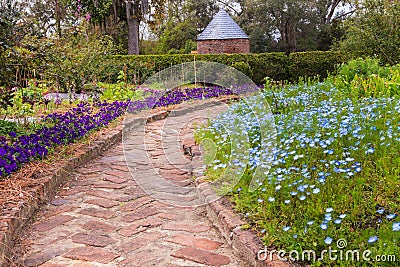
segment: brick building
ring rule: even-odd
[[[209,24],[202,33],[198,35],[197,42],[197,54],[215,54],[226,53],[230,54],[237,53],[250,53],[250,43],[249,38],[239,26],[229,15],[225,10],[220,10],[215,16]]]

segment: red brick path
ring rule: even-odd
[[[146,151],[141,150],[140,145],[135,148],[135,143],[143,142],[143,137],[136,133],[126,138],[124,144],[119,144],[107,152],[104,156],[93,161],[89,165],[78,168],[68,184],[63,187],[56,198],[39,213],[23,243],[31,243],[23,257],[24,265],[48,267],[63,266],[215,266],[244,266],[207,218],[204,206],[194,206],[197,200],[190,174],[192,170],[188,157],[198,156],[199,151],[194,146],[184,155],[184,149],[194,145],[192,135],[193,121],[188,122],[190,118],[197,118],[207,113],[202,111],[177,117],[167,118],[166,122],[158,121],[148,124],[145,132]],[[153,182],[154,171],[176,187],[166,187]],[[163,201],[156,200],[145,193],[138,184],[147,181],[146,190],[155,186],[155,196]],[[188,203],[187,207],[172,205],[175,199]],[[173,189],[177,192],[167,192]]]

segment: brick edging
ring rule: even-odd
[[[234,212],[232,208],[222,203],[227,200],[217,195],[209,183],[205,181],[203,176],[198,176],[195,181],[197,192],[200,197],[205,204],[208,218],[209,217],[213,224],[220,232],[227,242],[249,266],[260,267],[283,267],[290,266],[288,263],[278,260],[275,256],[271,262],[268,255],[267,260],[258,260],[258,252],[264,248],[264,247],[259,237],[253,232],[249,230],[243,230],[242,226],[248,223],[243,220]]]
[[[0,235],[0,266],[9,266],[16,240],[22,232],[23,228],[31,219],[42,204],[46,203],[49,199],[53,198],[57,190],[62,184],[66,182],[69,177],[76,167],[87,163],[91,160],[101,155],[116,143],[121,142],[124,133],[132,130],[139,126],[144,124],[145,116],[137,116],[139,117],[125,121],[114,128],[105,135],[94,141],[91,146],[87,147],[84,152],[69,159],[51,175],[43,177],[46,180],[41,184],[35,187],[31,193],[31,197],[25,201],[21,201],[18,206],[13,208],[13,212],[9,217],[2,220],[0,226],[1,231]],[[161,119],[168,113],[165,111],[150,115],[146,121]]]
[[[287,263],[278,259],[274,254],[272,262],[269,256],[264,260],[258,260],[258,252],[265,248],[260,238],[253,231],[241,229],[247,222],[241,219],[230,206],[226,204],[229,201],[224,197],[218,196],[215,192],[210,183],[205,180],[206,177],[202,175],[202,167],[198,168],[194,168],[192,174],[195,179],[196,190],[201,200],[205,204],[207,215],[212,223],[216,227],[227,242],[249,266],[260,267],[284,267],[291,266]],[[197,162],[193,165],[200,166],[199,161],[202,162],[201,156],[194,158]]]
[[[10,214],[10,219],[5,219],[1,223],[0,250],[0,266],[9,266],[12,253],[15,243],[22,231],[24,226],[28,223],[42,204],[45,203],[54,196],[59,186],[65,182],[76,167],[84,164],[97,157],[103,153],[116,143],[122,140],[122,134],[125,129],[141,122],[142,118],[133,120],[124,125],[119,125],[105,135],[94,141],[92,145],[86,148],[84,152],[69,159],[64,164],[54,171],[53,175],[41,177],[45,179],[45,181],[34,188],[29,199],[25,201],[21,201],[18,206],[13,208],[13,214]]]

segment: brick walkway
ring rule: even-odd
[[[236,256],[207,218],[204,206],[200,206],[193,186],[191,172],[200,170],[199,152],[193,141],[193,123],[201,121],[208,112],[204,110],[178,116],[170,116],[165,120],[157,121],[147,124],[146,131],[135,131],[124,137],[124,142],[117,145],[101,157],[78,169],[68,184],[59,192],[57,197],[41,211],[29,232],[23,240],[23,244],[29,244],[23,259],[24,265],[48,267],[53,266],[171,266],[245,266]],[[222,107],[212,107],[213,114],[218,113]]]

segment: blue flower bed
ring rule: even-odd
[[[377,255],[399,255],[400,227],[399,215],[400,211],[400,157],[400,98],[371,98],[356,100],[348,99],[329,83],[310,86],[292,86],[264,91],[263,96],[272,107],[276,129],[276,148],[270,151],[268,144],[271,140],[261,135],[260,131],[263,121],[256,118],[267,118],[268,114],[257,114],[250,108],[251,98],[231,106],[227,112],[221,114],[205,128],[197,130],[197,140],[212,139],[218,148],[216,157],[208,162],[207,174],[212,179],[219,180],[229,168],[245,171],[243,177],[237,185],[228,193],[234,202],[236,209],[249,219],[269,248],[283,249],[287,251],[296,250],[299,254],[307,250],[314,250],[319,257],[323,250],[334,249],[339,250],[337,245],[344,238],[347,242],[344,254],[347,250],[359,250],[361,259],[363,251],[371,250],[370,259]],[[247,138],[239,139],[239,147],[246,147],[246,141],[249,148],[242,159],[230,152],[233,146],[231,136],[235,121],[243,122]],[[258,188],[254,191],[248,189],[256,168],[268,163],[271,168],[258,179]],[[340,266],[363,265],[364,258],[357,262],[349,262],[343,258],[334,262]],[[318,263],[332,264],[332,260],[327,256]]]

